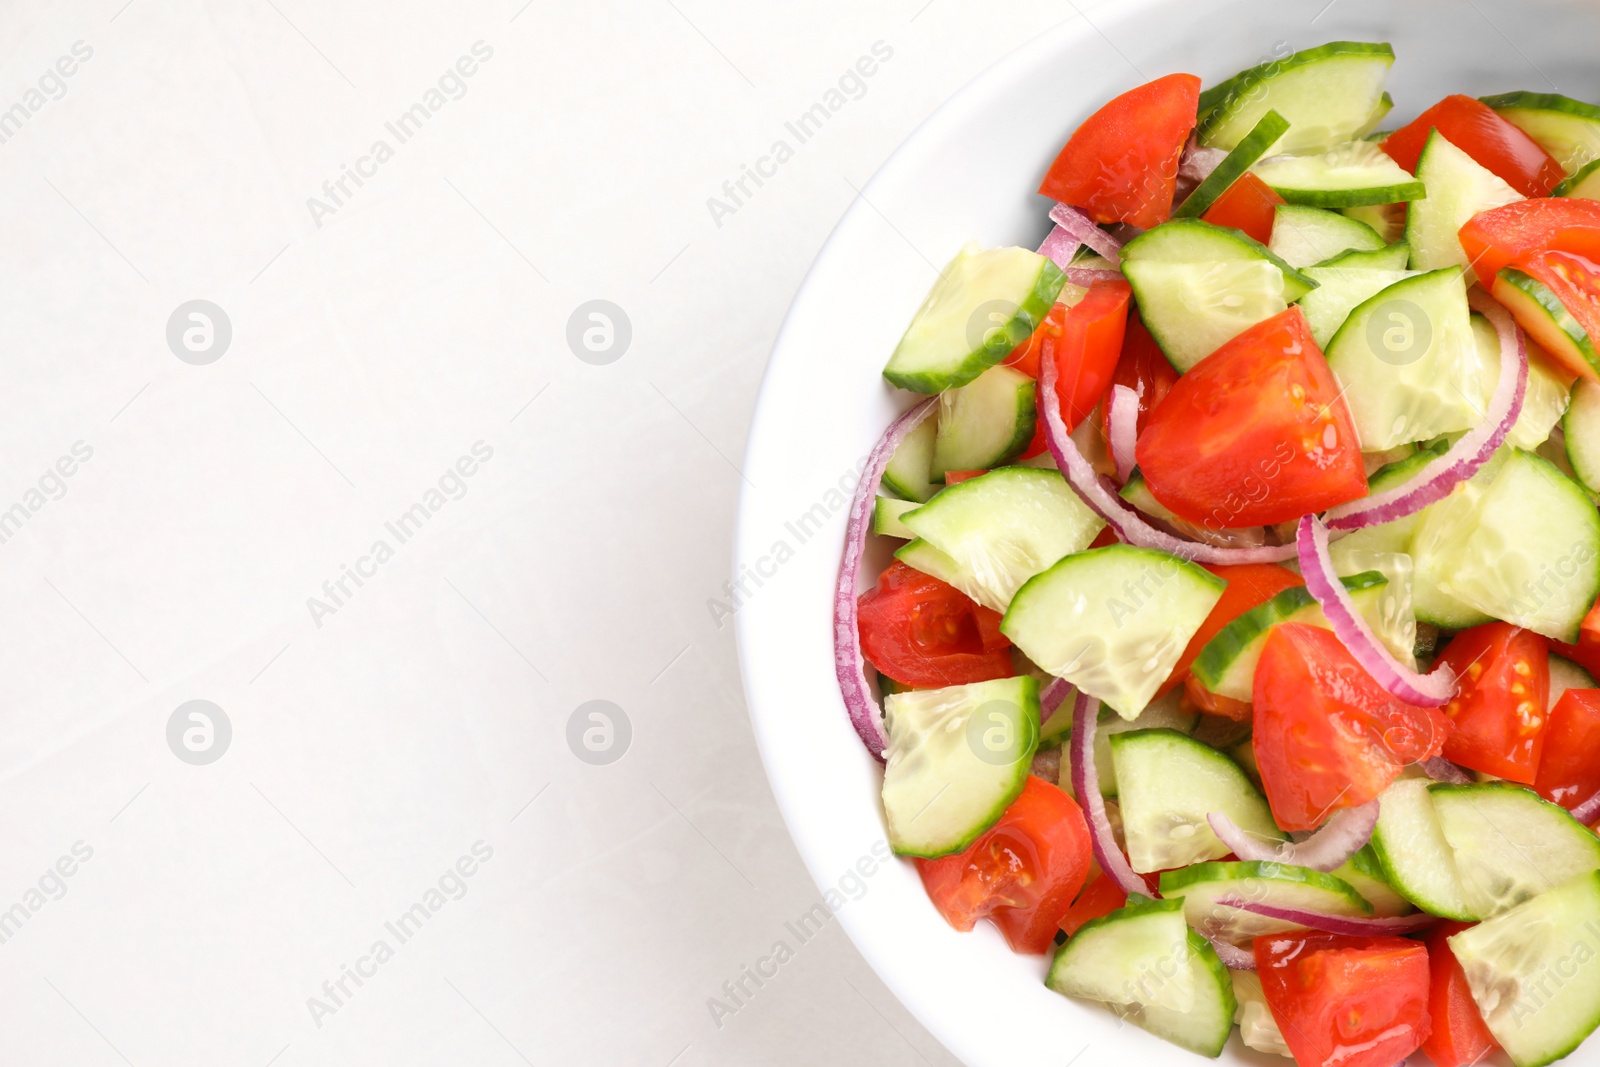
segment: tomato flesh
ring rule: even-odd
[[[1404,765],[1440,754],[1449,726],[1437,711],[1401,702],[1379,686],[1329,629],[1289,622],[1275,627],[1264,644],[1253,682],[1253,749],[1274,820],[1286,831],[1312,830],[1338,809],[1360,806],[1376,798],[1397,777]]]
[[[1070,937],[1088,922],[1103,917],[1124,906],[1127,900],[1127,893],[1113,879],[1101,872],[1093,878],[1079,895],[1061,921],[1060,928]]]
[[[1494,173],[1524,197],[1546,197],[1565,176],[1565,171],[1536,141],[1477,99],[1460,94],[1449,96],[1420,115],[1415,121],[1389,135],[1379,146],[1404,169],[1414,173],[1430,132],[1434,129],[1486,169]]]
[[[1147,230],[1171,216],[1181,153],[1197,119],[1200,79],[1190,74],[1172,74],[1142,85],[1110,101],[1080,126],[1056,158],[1038,189],[1041,194],[1080,209],[1096,223],[1127,222]]]
[[[1124,279],[1096,281],[1080,302],[1066,310],[1060,338],[1046,338],[1041,348],[1041,359],[1054,359],[1056,372],[1056,399],[1069,432],[1087,419],[1110,386],[1124,343],[1132,289]],[[1044,390],[1036,392],[1037,404],[1049,402]],[[1040,406],[1040,423],[1045,409]]]
[[[1191,673],[1185,682],[1184,704],[1190,709],[1240,722],[1251,721],[1253,714],[1253,708],[1250,702],[1219,695],[1209,690]]]
[[[1269,243],[1276,216],[1276,207],[1287,203],[1279,194],[1252,172],[1247,172],[1227,189],[1201,217],[1205,221],[1219,226],[1237,229],[1264,245]]]
[[[1466,1067],[1477,1062],[1491,1050],[1498,1047],[1471,995],[1464,971],[1448,944],[1447,938],[1476,924],[1450,921],[1443,921],[1428,932],[1425,939],[1430,970],[1429,1013],[1432,1031],[1421,1047],[1437,1067]]]
[[[1460,689],[1442,708],[1452,727],[1442,755],[1459,765],[1524,784],[1533,784],[1545,743],[1549,684],[1548,649],[1542,636],[1504,622],[1493,622],[1457,633],[1440,656],[1440,662],[1449,666],[1458,678]]]
[[[1266,1000],[1299,1067],[1393,1067],[1417,1049],[1430,1034],[1428,949],[1420,942],[1392,936],[1360,937],[1307,932],[1256,937],[1252,946]]]
[[[1019,345],[1002,361],[1002,365],[1009,366],[1033,378],[1038,379],[1040,357],[1046,338],[1060,338],[1069,306],[1059,302],[1054,305],[1026,341]]]
[[[1154,411],[1136,446],[1137,463],[1153,496],[1181,519],[1213,529],[1275,524],[1366,495],[1367,485],[1359,441],[1340,388],[1314,341],[1301,309],[1293,307],[1239,334],[1182,376]]]
[[[989,918],[999,929],[1015,952],[1031,954],[1046,953],[1087,876],[1093,852],[1085,818],[1074,799],[1056,786],[1030,774],[1022,792],[996,824],[962,854],[916,862],[930,899],[955,929],[969,931],[979,918]]]
[[[861,595],[858,602],[858,630],[862,653],[882,674],[908,687],[937,688],[1014,676],[1015,672],[1008,641],[999,631],[1001,614],[977,604],[953,587],[897,560],[883,572],[876,587]]]
[[[1189,642],[1173,670],[1156,695],[1161,696],[1184,681],[1193,662],[1205,645],[1238,616],[1264,603],[1286,589],[1303,584],[1303,578],[1286,568],[1275,564],[1249,564],[1231,565],[1201,564],[1209,571],[1228,583],[1219,599]]]
[[[1570,809],[1579,806],[1600,792],[1600,689],[1567,689],[1551,708],[1544,746],[1533,785],[1541,796]]]
[[[1479,213],[1467,222],[1459,232],[1460,242],[1481,284],[1489,289],[1500,270],[1552,250],[1569,252],[1600,262],[1600,201],[1577,198],[1541,198],[1521,201]]]
[[[1132,390],[1138,398],[1138,412],[1135,433],[1142,432],[1148,423],[1150,414],[1178,380],[1178,375],[1134,310],[1129,315],[1122,349],[1113,374],[1112,385],[1122,385]],[[1102,434],[1110,440],[1109,409],[1108,405],[1102,409]]]

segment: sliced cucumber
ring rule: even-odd
[[[1225,582],[1196,565],[1161,551],[1119,544],[1071,555],[1031,579],[1017,592],[1001,624],[1001,631],[1041,668],[1105,702],[1127,720],[1136,717],[1151,700],[1222,593]]]
[[[964,569],[952,558],[925,541],[918,539],[909,542],[895,552],[895,558],[920,571],[959,589],[977,588],[975,577]]]
[[[1515,447],[1533,450],[1546,440],[1555,426],[1560,423],[1569,403],[1568,381],[1556,372],[1548,361],[1537,353],[1529,351],[1528,372],[1522,409],[1506,440]],[[1471,321],[1480,361],[1480,390],[1485,397],[1491,395],[1498,378],[1501,362],[1501,347],[1497,333],[1486,317],[1474,312]]]
[[[1390,884],[1372,847],[1369,843],[1358,850],[1352,858],[1331,873],[1347,882],[1372,905],[1374,915],[1378,917],[1392,917],[1410,913],[1413,909],[1409,901]]]
[[[1470,322],[1462,269],[1449,268],[1403,279],[1376,294],[1354,309],[1326,348],[1328,364],[1340,381],[1364,451],[1378,451],[1470,428],[1481,420],[1486,398],[1480,394],[1479,357]]]
[[[1441,917],[1471,922],[1482,917],[1468,904],[1467,891],[1456,865],[1455,852],[1446,838],[1432,800],[1427,778],[1402,778],[1392,783],[1379,799],[1380,817],[1369,844],[1389,885],[1420,909]]]
[[[1341,209],[1341,214],[1369,225],[1389,245],[1402,240],[1404,234],[1405,210],[1403,205],[1388,204],[1386,205],[1363,205]]]
[[[1269,248],[1275,254],[1296,268],[1305,268],[1325,261],[1349,250],[1372,251],[1385,247],[1382,239],[1366,224],[1332,211],[1293,204],[1276,206]]]
[[[872,525],[872,531],[876,534],[905,539],[914,539],[916,535],[899,520],[908,511],[916,509],[919,505],[916,501],[904,500],[883,496],[875,497]]]
[[[1237,1006],[1229,973],[1206,940],[1184,927],[1181,946],[1166,947],[1173,915],[1182,928],[1182,912],[1171,901],[1139,901],[1083,926],[1058,952],[1045,983],[1054,991],[1103,1000],[1119,1016],[1180,1047],[1215,1059],[1230,1035]],[[1175,1001],[1189,1005],[1180,1009],[1168,1005]]]
[[[1198,714],[1183,710],[1180,686],[1153,701],[1134,720],[1125,720],[1110,708],[1102,708],[1095,737],[1094,756],[1102,796],[1113,797],[1117,795],[1119,787],[1110,744],[1111,738],[1125,732],[1156,729],[1172,730],[1185,735],[1192,733],[1198,720]]]
[[[1600,383],[1581,378],[1573,384],[1569,405],[1562,421],[1566,453],[1573,472],[1581,483],[1591,492],[1600,492]]]
[[[1550,681],[1549,686],[1548,706],[1553,707],[1567,689],[1591,689],[1597,687],[1597,682],[1589,672],[1577,664],[1552,652],[1548,659]]]
[[[1406,225],[1406,239],[1412,250],[1411,268],[1426,271],[1451,266],[1467,267],[1469,261],[1458,239],[1459,230],[1477,213],[1525,199],[1501,178],[1478,163],[1435,129],[1429,135],[1418,162],[1416,176],[1426,187],[1426,197],[1409,206]]]
[[[1505,781],[1468,785],[1433,784],[1429,790],[1443,833],[1453,850],[1469,909],[1483,917],[1495,916],[1579,874],[1600,869],[1600,840],[1564,808],[1540,798],[1528,788]]]
[[[1542,282],[1513,267],[1506,267],[1499,272],[1492,287],[1492,295],[1516,316],[1517,322],[1537,343],[1571,371],[1593,377],[1600,374],[1600,353],[1596,349],[1595,341],[1565,306],[1558,295]]]
[[[1237,861],[1204,863],[1162,873],[1160,889],[1165,898],[1183,898],[1186,918],[1192,928],[1209,937],[1220,938],[1235,944],[1248,944],[1252,937],[1305,928],[1287,921],[1268,918],[1217,903],[1221,898],[1234,897],[1257,903],[1340,916],[1366,916],[1372,914],[1372,906],[1346,882],[1332,875],[1296,866],[1275,863]]]
[[[1418,201],[1428,195],[1423,183],[1404,170],[1377,145],[1364,141],[1352,141],[1315,156],[1279,156],[1262,162],[1254,168],[1255,174],[1289,203],[1324,208],[1344,208],[1368,205]]]
[[[1305,268],[1305,273],[1319,283],[1319,288],[1303,298],[1300,305],[1319,347],[1326,349],[1354,309],[1389,287],[1412,276],[1414,272],[1401,269],[1354,269],[1341,266],[1324,265]]]
[[[1600,1025],[1600,874],[1582,874],[1506,913],[1449,937],[1450,948],[1462,966],[1470,991],[1488,1028],[1517,1067],[1542,1067],[1571,1053]]]
[[[1314,266],[1324,268],[1334,268],[1388,271],[1405,271],[1410,257],[1409,245],[1401,239],[1376,250],[1350,250]]]
[[[1255,971],[1230,971],[1237,1003],[1236,1021],[1239,1026],[1241,1039],[1246,1047],[1262,1052],[1292,1058],[1292,1054],[1268,1005],[1259,976]]]
[[[911,501],[926,502],[939,488],[932,478],[932,460],[937,432],[936,418],[927,418],[907,434],[888,461],[882,477],[882,484],[898,496]]]
[[[1215,835],[1208,822],[1209,812],[1226,813],[1244,832],[1267,840],[1282,841],[1287,837],[1276,826],[1265,798],[1229,757],[1175,730],[1153,729],[1119,733],[1111,738],[1110,747],[1119,785],[1119,801],[1128,855],[1134,871],[1145,874],[1227,856],[1232,850]]]
[[[1570,174],[1600,156],[1600,107],[1556,94],[1514,92],[1483,98],[1483,102],[1534,140]]]
[[[1600,514],[1582,488],[1540,456],[1514,448],[1477,503],[1463,537],[1455,538],[1443,555],[1447,565],[1437,584],[1446,594],[1484,613],[1566,643],[1577,642],[1579,625],[1600,592]]]
[[[1264,156],[1288,128],[1288,122],[1276,112],[1268,110],[1259,120],[1249,134],[1244,137],[1194,190],[1173,213],[1174,218],[1201,217],[1228,188]]]
[[[919,309],[884,370],[884,377],[895,386],[930,395],[971,381],[1029,337],[1048,312],[1065,281],[1065,274],[1049,258],[1016,246],[982,250],[970,245],[951,260]]]
[[[985,470],[1004,465],[1025,449],[1034,435],[1036,412],[1034,379],[1011,367],[997,366],[988,369],[968,384],[941,392],[931,474],[942,479],[946,471]]]
[[[979,603],[1003,613],[1021,584],[1071,553],[1083,551],[1103,527],[1105,522],[1085,505],[1059,472],[1020,467],[1003,467],[945,489],[929,503],[903,516],[901,520],[914,534],[954,561],[963,580],[955,586]]]
[[[882,793],[890,845],[897,854],[930,858],[960,852],[997,821],[1024,788],[1039,730],[1038,686],[1034,677],[1023,676],[938,689],[901,692],[885,698],[886,764]]]
[[[1484,612],[1463,602],[1445,590],[1444,583],[1456,565],[1466,538],[1473,531],[1476,511],[1486,488],[1509,454],[1509,449],[1502,449],[1468,482],[1443,499],[1409,518],[1411,533],[1408,550],[1414,563],[1414,609],[1418,620],[1446,629],[1460,630],[1492,621]],[[1383,530],[1387,527],[1402,529],[1408,520],[1403,519],[1372,530]]]
[[[1552,195],[1560,197],[1591,199],[1600,199],[1600,158],[1591,161],[1557,185]]]
[[[1268,110],[1277,110],[1290,124],[1290,130],[1274,148],[1281,152],[1308,152],[1324,150],[1353,138],[1369,127],[1382,104],[1387,74],[1394,61],[1392,49],[1386,43],[1332,42],[1251,68],[1201,94],[1199,140],[1204,146],[1230,149],[1240,142]]]
[[[1131,505],[1146,515],[1169,522],[1177,518],[1172,512],[1155,499],[1141,473],[1135,468],[1118,494]]]

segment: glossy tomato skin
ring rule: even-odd
[[[1551,709],[1544,747],[1533,788],[1543,797],[1570,809],[1587,801],[1600,792],[1600,689],[1567,689]]]
[[[1501,269],[1524,262],[1539,254],[1554,250],[1564,251],[1600,261],[1600,202],[1579,198],[1542,198],[1521,201],[1479,213],[1467,222],[1458,233],[1461,244],[1481,284],[1488,289]]]
[[[1173,74],[1142,85],[1110,101],[1077,129],[1053,163],[1038,190],[1043,195],[1078,208],[1097,223],[1126,222],[1147,229],[1170,218],[1180,158],[1190,132],[1196,125],[1200,79],[1190,74]]]
[[[1060,338],[1046,339],[1041,351],[1041,359],[1054,359],[1057,376],[1055,398],[1070,433],[1088,417],[1109,388],[1124,344],[1132,288],[1121,278],[1094,283],[1080,302],[1067,309]],[[1036,392],[1036,402],[1041,405],[1048,401],[1045,391]],[[1045,409],[1040,406],[1040,424]]]
[[[1460,682],[1460,690],[1442,708],[1452,727],[1442,755],[1459,765],[1523,784],[1533,784],[1545,743],[1549,684],[1548,649],[1544,637],[1503,622],[1490,622],[1458,633],[1440,655],[1440,662],[1449,666]]]
[[[1060,929],[1070,937],[1088,922],[1103,917],[1124,906],[1127,900],[1127,893],[1112,879],[1102,872],[1093,877],[1078,896],[1060,923]]]
[[[1181,519],[1213,529],[1276,524],[1366,495],[1367,485],[1358,436],[1337,382],[1316,345],[1300,307],[1293,307],[1241,333],[1182,376],[1152,413],[1136,447],[1137,463],[1153,496]]]
[[[1201,564],[1204,568],[1228,583],[1221,596],[1189,642],[1170,675],[1156,695],[1162,695],[1184,682],[1195,659],[1206,644],[1238,616],[1260,605],[1286,589],[1304,584],[1301,577],[1284,567],[1274,564],[1241,564],[1235,565]]]
[[[1481,165],[1497,175],[1524,197],[1546,197],[1565,176],[1564,170],[1537,142],[1480,101],[1465,95],[1451,95],[1427,110],[1413,122],[1391,134],[1379,146],[1401,166],[1413,174],[1430,132],[1434,129]]]
[[[1122,347],[1112,378],[1112,385],[1122,385],[1132,390],[1138,398],[1138,413],[1135,432],[1142,432],[1149,420],[1150,413],[1168,393],[1179,377],[1135,311],[1129,313]],[[1102,434],[1110,440],[1109,405],[1101,407]]]
[[[916,861],[927,892],[943,916],[956,930],[970,931],[978,918],[990,918],[1015,952],[1038,955],[1049,950],[1063,919],[1084,884],[1093,854],[1085,818],[1074,799],[1056,786],[1030,774],[1023,791],[996,824],[963,853],[938,859]]]
[[[1274,820],[1284,831],[1312,830],[1338,809],[1360,806],[1377,797],[1399,774],[1404,765],[1440,754],[1449,726],[1437,711],[1403,703],[1381,688],[1329,629],[1296,623],[1277,625],[1265,642],[1253,681],[1253,749]]]
[[[1247,172],[1228,188],[1202,216],[1202,220],[1220,226],[1240,230],[1264,246],[1269,243],[1276,215],[1275,208],[1287,203],[1279,194],[1252,172]]]
[[[1428,949],[1421,943],[1396,936],[1358,937],[1312,932],[1258,936],[1252,946],[1266,1000],[1299,1067],[1393,1067],[1422,1045],[1430,1034]]]
[[[1425,939],[1430,970],[1429,1013],[1432,1031],[1421,1047],[1437,1067],[1467,1067],[1478,1062],[1489,1051],[1498,1047],[1471,995],[1463,968],[1449,947],[1447,938],[1476,924],[1451,921],[1442,921],[1428,931]]]
[[[875,588],[862,594],[858,602],[858,630],[863,656],[885,675],[904,685],[919,688],[937,688],[1014,676],[1015,672],[1008,641],[998,630],[1001,615],[972,601],[958,590],[897,560],[885,570]]]

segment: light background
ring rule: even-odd
[[[79,41],[93,53],[0,149],[0,513],[20,502],[26,517],[0,546],[0,911],[20,902],[76,843],[93,855],[0,946],[1,1064],[938,1064],[956,1062],[894,1001],[832,922],[732,1015],[714,1021],[706,1005],[819,900],[774,808],[745,716],[731,622],[709,610],[725,593],[748,415],[782,313],[832,225],[895,144],[974,73],[1075,11],[1071,3],[908,0],[781,5],[702,0],[309,3],[305,0],[116,0],[90,4],[11,0],[0,17],[0,109],[11,108]],[[494,853],[412,939],[320,1020],[306,1003],[372,947],[478,841]],[[706,201],[755,163],[879,41],[892,55],[738,210],[715,219]],[[197,297],[216,302],[232,322],[232,345],[209,366],[180,362],[165,340],[173,309]],[[609,366],[581,362],[567,346],[568,317],[590,299],[612,300],[631,320],[632,344]],[[224,708],[233,739],[217,763],[192,767],[167,746],[168,717],[192,698]],[[568,748],[568,717],[596,698],[621,707],[633,736],[620,761],[593,767]],[[481,41],[493,53],[405,145],[385,129]],[[478,444],[493,454],[404,546],[385,530]],[[331,214],[315,220],[306,203],[384,138],[395,152]],[[307,602],[384,539],[396,552],[317,619]],[[78,444],[93,456],[59,482],[45,474]]]

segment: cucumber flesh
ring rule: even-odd
[[[1400,778],[1380,796],[1380,818],[1369,843],[1389,885],[1416,906],[1433,915],[1463,921],[1473,921],[1482,917],[1468,904],[1466,887],[1457,868],[1454,850],[1446,839],[1425,778]]]
[[[1172,730],[1185,735],[1192,734],[1198,720],[1198,714],[1183,710],[1180,686],[1153,701],[1134,720],[1126,720],[1109,708],[1101,708],[1095,737],[1094,754],[1100,789],[1103,796],[1116,797],[1119,787],[1110,743],[1113,736],[1130,731],[1159,729]],[[1070,780],[1066,789],[1071,793]]]
[[[1034,379],[1011,367],[997,366],[987,369],[969,384],[949,389],[940,394],[931,474],[941,479],[947,471],[985,470],[1004,465],[1025,449],[1035,433],[1036,412]]]
[[[1187,964],[1189,931],[1181,902],[1141,899],[1083,926],[1056,955],[1045,983],[1055,992],[1117,1005],[1145,1004],[1185,1013],[1194,1008],[1195,984]]]
[[[1123,250],[1123,261],[1199,264],[1220,262],[1264,260],[1279,268],[1285,279],[1284,291],[1288,301],[1293,302],[1315,287],[1315,283],[1273,253],[1265,246],[1238,230],[1214,225],[1198,219],[1175,219],[1151,229],[1128,243]]]
[[[1386,205],[1362,205],[1340,209],[1342,214],[1367,224],[1387,243],[1391,245],[1402,240],[1404,235],[1404,219],[1405,211],[1402,205],[1390,204]]]
[[[1023,583],[1069,554],[1084,550],[1103,527],[1105,522],[1085,505],[1059,472],[1020,467],[1003,467],[947,488],[927,504],[902,516],[901,522],[917,536],[953,560],[965,580],[956,586],[983,605],[1003,613]]]
[[[956,561],[927,542],[920,539],[913,539],[895,552],[895,558],[920,571],[944,582],[972,596],[968,589],[977,590],[978,586],[974,576],[959,565]]]
[[[957,254],[942,272],[882,372],[893,385],[930,395],[971,381],[1029,337],[1044,318],[1064,285],[1066,275],[1049,258],[1016,246],[983,250],[971,245]]]
[[[1411,532],[1407,550],[1412,557],[1414,568],[1413,605],[1418,620],[1447,629],[1459,630],[1491,621],[1491,617],[1447,592],[1444,585],[1461,553],[1466,537],[1471,533],[1475,514],[1485,489],[1509,454],[1509,449],[1501,449],[1472,479],[1441,501],[1429,506],[1410,518]],[[1404,520],[1371,529],[1375,531],[1401,526],[1409,520]]]
[[[1506,781],[1469,785],[1434,785],[1428,789],[1446,840],[1452,847],[1470,911],[1485,917],[1498,915],[1577,875],[1600,869],[1600,839],[1562,808],[1539,797],[1529,789]]]
[[[1289,127],[1288,122],[1276,112],[1268,110],[1249,133],[1189,195],[1173,214],[1174,218],[1201,217],[1227,189],[1267,153]]]
[[[1372,848],[1369,843],[1361,849],[1349,860],[1331,873],[1347,882],[1371,904],[1375,917],[1389,917],[1407,914],[1414,910],[1410,902],[1389,883]]]
[[[1318,346],[1325,350],[1354,309],[1389,287],[1414,275],[1411,271],[1403,269],[1354,269],[1341,266],[1311,266],[1304,271],[1319,283],[1319,288],[1302,298],[1301,306]]]
[[[939,489],[932,479],[932,460],[937,431],[936,416],[926,419],[906,435],[887,463],[882,478],[883,485],[897,495],[907,500],[925,502]]]
[[[1072,554],[1029,580],[1015,595],[1000,628],[1036,665],[1108,704],[1126,720],[1138,716],[1173,669],[1192,635],[1197,631],[1220,596],[1226,583],[1198,566],[1163,552],[1121,544]]]
[[[1366,141],[1352,141],[1315,156],[1279,156],[1262,162],[1253,169],[1256,175],[1289,203],[1324,208],[1343,208],[1369,205],[1419,201],[1427,195],[1424,184],[1402,168],[1378,146]]]
[[[1204,146],[1230,149],[1240,142],[1268,110],[1277,110],[1291,124],[1288,132],[1273,149],[1280,152],[1317,152],[1349,140],[1366,130],[1382,104],[1387,74],[1395,59],[1388,44],[1353,42],[1332,42],[1248,69],[1201,94],[1199,140]]]
[[[1548,659],[1550,681],[1549,688],[1548,706],[1553,707],[1567,689],[1591,689],[1597,687],[1597,682],[1589,672],[1579,665],[1561,656],[1551,653]]]
[[[1435,129],[1430,134],[1418,162],[1417,177],[1426,187],[1426,197],[1409,206],[1406,225],[1406,239],[1412,250],[1411,268],[1424,272],[1450,266],[1467,267],[1469,261],[1458,239],[1458,232],[1472,217],[1483,211],[1515,202],[1525,198],[1502,179],[1478,163]]]
[[[1230,971],[1237,1003],[1236,1021],[1239,1026],[1241,1039],[1247,1048],[1292,1059],[1292,1054],[1268,1005],[1258,974],[1254,971]]]
[[[1410,258],[1410,247],[1401,239],[1376,250],[1349,250],[1314,266],[1325,268],[1364,269],[1386,271],[1405,271]]]
[[[897,854],[930,858],[961,852],[996,822],[1025,786],[1039,731],[1038,684],[1032,676],[1023,676],[932,690],[917,690],[892,694],[885,699],[886,763],[882,793],[890,845]]]
[[[1481,101],[1534,140],[1570,174],[1600,157],[1600,107],[1556,94],[1516,92],[1485,98]]]
[[[1374,251],[1384,247],[1384,242],[1370,226],[1333,211],[1290,204],[1276,206],[1269,247],[1271,251],[1296,268],[1305,268],[1325,261],[1349,250]]]
[[[1600,158],[1589,162],[1558,185],[1553,192],[1552,196],[1589,199],[1600,199]]]
[[[1204,863],[1162,873],[1160,890],[1165,898],[1182,897],[1189,925],[1206,936],[1246,945],[1255,936],[1305,929],[1298,924],[1264,917],[1216,902],[1224,897],[1238,897],[1256,903],[1342,916],[1369,916],[1373,907],[1347,883],[1332,875],[1301,867],[1267,862],[1238,862]]]
[[[1591,492],[1600,492],[1600,383],[1580,378],[1573,385],[1568,408],[1562,420],[1565,448],[1569,463],[1578,480]]]
[[[1521,413],[1506,439],[1510,445],[1532,451],[1546,440],[1555,426],[1560,423],[1569,403],[1567,378],[1555,370],[1549,361],[1536,352],[1529,351],[1528,374]],[[1491,395],[1498,378],[1501,362],[1501,348],[1497,332],[1485,317],[1474,311],[1471,321],[1480,361],[1480,390],[1485,397]]]
[[[916,535],[900,521],[901,516],[919,506],[917,502],[884,496],[875,497],[872,525],[872,531],[876,534],[904,539],[914,539]]]
[[[1227,856],[1231,850],[1212,831],[1206,818],[1212,811],[1226,814],[1247,834],[1274,842],[1287,839],[1275,825],[1265,798],[1231,758],[1175,730],[1154,729],[1120,733],[1111,738],[1110,747],[1119,785],[1119,802],[1128,854],[1134,871],[1145,874]]]
[[[1497,274],[1491,289],[1493,297],[1515,315],[1518,324],[1546,351],[1573,374],[1594,378],[1600,377],[1600,355],[1594,339],[1564,305],[1559,296],[1542,282],[1513,267],[1505,267]]]

